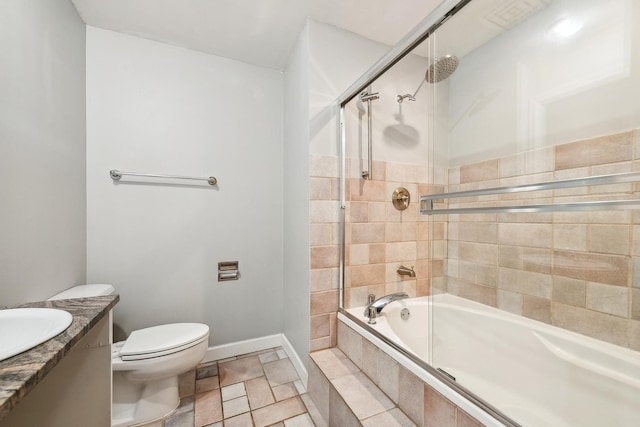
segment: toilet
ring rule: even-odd
[[[113,381],[112,404],[112,427],[120,427],[133,425],[164,417],[179,406],[178,376],[192,369],[204,359],[208,346],[209,326],[198,323],[176,323],[155,326],[133,331],[126,340],[112,344],[112,363]],[[53,296],[48,300],[53,300],[90,297],[114,294],[115,290],[113,286],[105,284],[90,284],[73,287]]]

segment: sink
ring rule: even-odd
[[[0,310],[0,361],[4,360],[15,355],[32,348],[54,337],[64,331],[71,323],[73,319],[72,315],[64,310],[47,308],[17,308],[13,309]]]

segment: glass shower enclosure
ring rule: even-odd
[[[343,175],[344,239],[341,307],[364,325],[373,317],[391,329],[390,344],[426,366],[435,375],[508,424],[530,426],[633,426],[640,417],[640,132],[640,2],[635,0],[471,0],[455,4],[421,34],[341,100]],[[371,311],[371,302],[392,294],[394,302],[380,301]],[[426,315],[417,313],[426,305]]]

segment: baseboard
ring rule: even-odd
[[[297,373],[305,388],[307,390],[308,378],[308,372],[305,365],[287,338],[286,335],[282,334],[282,346],[285,351],[289,357]],[[305,357],[309,357],[306,354]]]
[[[264,350],[282,345],[282,334],[273,335],[247,340],[210,347],[209,348],[202,363],[210,362],[240,355]]]
[[[281,346],[287,354],[306,389],[308,380],[308,373],[305,365],[289,341],[284,334],[276,334],[268,336],[226,344],[217,346],[209,347],[204,359],[202,363],[210,362],[245,354],[269,349]]]

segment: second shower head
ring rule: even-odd
[[[454,55],[446,55],[435,60],[428,68],[425,73],[425,77],[416,90],[413,95],[409,94],[399,95],[397,97],[397,101],[400,105],[406,98],[410,101],[416,101],[415,97],[422,86],[426,82],[433,84],[440,82],[451,76],[458,66],[460,60]]]

